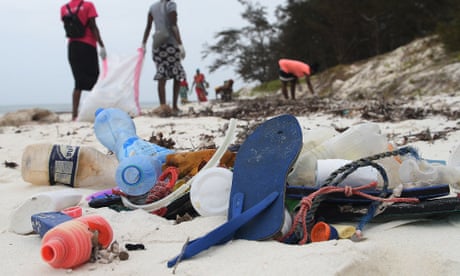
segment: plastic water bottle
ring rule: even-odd
[[[379,126],[373,123],[366,123],[357,125],[351,127],[346,131],[326,140],[315,147],[308,150],[302,150],[288,177],[288,182],[290,185],[309,186],[315,186],[316,182],[317,160],[324,159],[339,159],[354,160],[390,150],[389,149],[389,143],[386,137],[381,134]],[[386,169],[389,175],[390,187],[399,184],[399,163],[393,158],[387,158],[376,161]]]
[[[100,246],[105,249],[111,244],[113,237],[113,230],[107,221],[102,217],[98,215],[90,215],[67,221],[58,225],[47,232],[42,239],[41,253],[42,259],[54,268],[73,268],[85,263],[90,260],[93,246]],[[93,244],[96,236],[98,245]]]
[[[116,184],[114,175],[118,164],[117,159],[101,152],[94,148],[86,146],[56,145],[46,143],[30,144],[24,150],[22,155],[21,174],[24,181],[37,185],[55,185],[60,184],[78,188],[112,187]]]
[[[144,155],[137,155],[125,158],[120,163],[116,171],[116,179],[118,187],[125,193],[132,196],[137,196],[142,195],[150,191],[152,187],[156,184],[158,178],[161,174],[161,164],[155,157]]]
[[[161,172],[161,166],[165,161],[168,154],[174,153],[174,151],[146,141],[137,136],[135,125],[129,114],[120,109],[114,108],[101,108],[96,111],[94,125],[95,134],[99,141],[107,148],[115,153],[120,163],[117,168],[116,173],[116,181],[119,188],[124,192],[132,196],[137,196],[145,194],[154,186]]]

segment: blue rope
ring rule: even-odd
[[[377,154],[351,162],[334,171],[326,180],[322,187],[329,186],[336,186],[342,182],[347,177],[356,170],[361,167],[372,166],[381,174],[383,181],[383,186],[379,196],[383,198],[389,196],[388,185],[388,175],[383,167],[374,161],[384,158],[396,156],[400,156],[410,154],[419,161],[420,157],[416,149],[410,146],[405,147],[392,151],[390,151]],[[326,195],[320,195],[313,199],[311,208],[306,217],[307,230],[310,234],[315,221],[315,214],[321,202],[328,197]],[[367,212],[360,221],[357,227],[357,230],[362,230],[367,223],[371,221],[374,216],[380,202],[374,201],[370,205]],[[296,230],[296,236],[302,238],[302,233]]]

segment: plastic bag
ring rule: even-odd
[[[101,76],[90,93],[83,99],[79,112],[77,120],[82,121],[94,122],[95,112],[98,108],[107,108],[111,107],[121,109],[127,112],[132,117],[139,116],[141,111],[139,103],[139,81],[143,63],[144,54],[142,49],[138,49],[138,54],[122,57],[115,55],[109,55],[104,61]]]

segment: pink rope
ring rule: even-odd
[[[106,57],[104,60],[103,58],[102,65],[102,76],[101,76],[103,80],[107,75],[108,71],[108,62]]]
[[[139,102],[139,82],[141,74],[144,56],[144,51],[141,47],[137,49],[138,53],[138,58],[135,69],[134,80],[134,96],[138,114],[139,116],[141,112],[141,108]]]
[[[302,245],[308,242],[308,233],[306,223],[307,211],[311,209],[312,203],[315,197],[321,195],[333,193],[342,192],[348,197],[355,195],[363,197],[374,201],[385,202],[393,202],[418,203],[420,199],[414,198],[382,198],[370,195],[360,191],[365,189],[374,188],[377,186],[377,182],[371,182],[370,184],[357,187],[353,188],[349,186],[341,187],[332,186],[328,186],[321,188],[307,196],[301,199],[301,205],[299,210],[294,218],[290,231],[285,235],[279,239],[281,241],[285,240],[293,234],[297,227],[300,222],[302,226],[303,237],[298,243]]]
[[[154,202],[159,200],[165,197],[171,193],[171,189],[170,189],[167,187],[169,183],[164,181],[158,181],[155,185],[149,192],[145,202],[146,204]]]
[[[146,199],[146,203],[150,203],[156,201],[165,197],[171,193],[178,178],[178,168],[174,167],[167,167],[159,177],[157,182],[154,186],[149,192]],[[169,181],[164,181],[169,177]]]

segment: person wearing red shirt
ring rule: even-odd
[[[179,93],[181,100],[181,104],[187,104],[189,102],[188,99],[188,94],[189,88],[188,83],[186,79],[182,79],[180,83]]]
[[[316,65],[311,68],[308,64],[295,60],[285,59],[281,59],[278,61],[280,70],[279,73],[279,78],[282,84],[282,92],[285,99],[289,99],[287,89],[288,83],[290,86],[290,90],[291,98],[295,100],[295,94],[296,86],[299,78],[305,77],[305,81],[311,93],[315,96],[317,95],[314,90],[310,80],[310,76],[316,71]]]
[[[79,104],[82,90],[92,90],[99,76],[99,66],[97,50],[97,43],[100,47],[100,57],[105,60],[106,53],[102,39],[96,22],[97,12],[93,3],[81,0],[71,0],[68,4],[70,7],[72,13],[75,13],[81,2],[81,5],[78,11],[78,16],[83,25],[86,26],[84,37],[78,38],[68,38],[68,59],[74,79],[74,86],[72,98],[72,120],[76,119],[78,115]],[[69,12],[66,3],[60,10],[61,19]]]
[[[192,89],[191,87],[192,90],[194,85],[195,87],[195,89],[199,102],[206,102],[207,100],[207,94],[206,87],[210,86],[209,85],[205,79],[205,77],[203,73],[201,73],[199,69],[197,69],[195,74],[193,83],[192,84]]]

